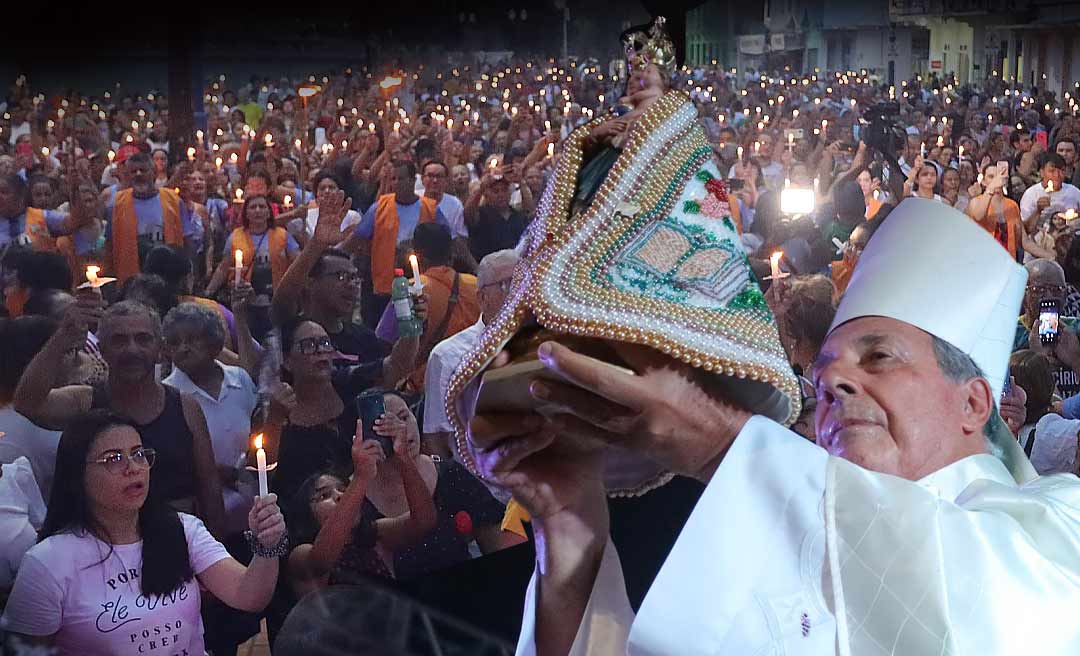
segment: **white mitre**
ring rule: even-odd
[[[883,316],[903,321],[943,340],[967,354],[984,373],[997,400],[1001,396],[1028,274],[994,238],[966,215],[938,201],[910,197],[901,202],[874,235],[861,256],[837,310],[830,332],[847,321],[866,316]],[[1000,418],[991,441],[995,452],[1021,484],[1035,477],[1035,471]]]

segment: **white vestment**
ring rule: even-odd
[[[1018,486],[1003,464],[991,455],[970,456],[916,482],[864,470],[828,453],[770,420],[755,415],[744,427],[704,492],[635,617],[628,603],[618,555],[609,541],[571,655],[815,655],[868,656],[1080,654],[1080,623],[1074,618],[1080,605],[1080,481],[1074,475],[1052,475]],[[528,588],[518,656],[534,654],[536,574]]]

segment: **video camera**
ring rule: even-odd
[[[888,158],[895,159],[904,148],[906,143],[906,131],[899,123],[900,110],[898,102],[883,102],[873,105],[865,110],[862,120],[866,125],[861,129],[861,140],[870,147],[880,152]]]

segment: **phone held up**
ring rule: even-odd
[[[385,413],[384,398],[382,392],[367,392],[356,397],[357,414],[361,422],[363,440],[374,440],[382,446],[385,457],[390,458],[393,454],[393,439],[386,436],[377,435],[374,431],[374,422]]]
[[[1058,340],[1059,330],[1060,308],[1060,303],[1059,299],[1044,299],[1040,301],[1039,309],[1038,330],[1040,341],[1043,345],[1048,346],[1056,344]]]

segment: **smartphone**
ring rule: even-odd
[[[1039,309],[1040,307],[1038,329],[1040,340],[1043,345],[1052,345],[1057,343],[1059,332],[1060,304],[1059,299],[1044,299],[1040,301]]]
[[[385,409],[383,393],[379,392],[366,392],[356,398],[357,415],[361,423],[363,440],[374,440],[382,446],[385,456],[389,458],[393,452],[393,440],[389,437],[378,435],[374,432],[374,422],[385,413]]]

